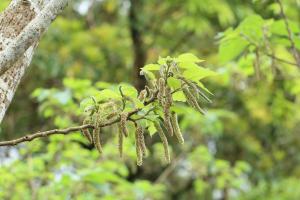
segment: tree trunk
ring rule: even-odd
[[[35,10],[31,9],[30,4],[19,1],[12,1],[8,7],[0,16],[0,50],[4,52],[7,47],[20,33],[23,29],[37,14]],[[12,66],[6,72],[0,76],[0,123],[5,115],[7,109],[11,102],[17,87],[19,83],[31,61],[34,48],[36,44],[35,42]]]
[[[67,0],[51,0],[53,1],[46,0],[42,1],[36,0],[12,0],[12,1],[6,10],[0,14],[0,124],[13,98],[15,92],[22,78],[32,59],[33,54],[41,35],[47,28],[55,18],[58,13],[64,8],[67,3]],[[41,2],[43,3],[36,3]]]
[[[144,77],[140,75],[140,68],[144,66],[146,61],[146,51],[143,40],[141,26],[140,22],[138,18],[138,13],[142,11],[141,10],[142,4],[143,2],[139,0],[131,0],[130,3],[131,3],[129,13],[129,20],[130,30],[133,48],[134,54],[134,61],[133,66],[134,76],[135,86],[139,92],[140,91],[145,88],[146,81]]]

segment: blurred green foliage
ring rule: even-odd
[[[130,31],[131,18],[128,13],[131,7],[138,9],[138,18],[134,23],[143,41],[142,48],[145,52],[146,60],[145,64],[154,62],[161,56],[176,56],[184,52],[190,52],[206,60],[200,65],[217,72],[217,76],[202,80],[205,86],[213,92],[212,103],[205,103],[208,113],[204,116],[184,105],[176,107],[186,143],[181,147],[171,140],[172,163],[168,166],[163,159],[163,148],[156,133],[146,140],[150,153],[142,167],[136,167],[134,140],[125,141],[123,160],[118,157],[116,128],[108,128],[104,130],[104,153],[101,157],[79,133],[65,136],[53,136],[14,147],[0,148],[0,199],[179,199],[273,199],[300,200],[300,159],[299,155],[300,143],[298,138],[300,119],[300,68],[290,63],[296,63],[291,52],[291,45],[286,27],[280,11],[279,3],[269,0],[260,1],[222,0],[171,0],[164,1],[152,0],[132,1],[106,0],[101,1],[77,0],[71,2],[67,9],[52,25],[40,43],[31,66],[18,91],[1,127],[0,136],[2,140],[15,138],[34,131],[68,127],[80,123],[82,119],[80,101],[100,89],[113,88],[120,82],[134,82],[135,44]],[[298,0],[282,0],[296,48],[300,51],[300,4]],[[8,5],[8,0],[2,0],[0,4],[0,11]]]

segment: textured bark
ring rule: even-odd
[[[67,0],[53,0],[44,7],[40,12],[32,6],[30,1],[26,0],[23,0],[18,3],[19,6],[13,10],[9,17],[13,17],[11,22],[10,20],[7,25],[13,24],[14,28],[17,29],[17,35],[14,40],[12,40],[6,48],[6,49],[0,52],[0,75],[10,68],[12,64],[16,61],[16,59],[23,55],[26,50],[33,44],[38,40],[51,23],[56,17],[58,13],[60,13],[67,4]],[[19,19],[15,15],[16,10],[24,14],[21,16],[26,18],[21,20],[21,24],[27,26],[21,26],[17,23]],[[16,30],[12,30],[8,30],[8,36],[13,31],[12,34],[15,34]],[[21,30],[21,32],[18,31]]]
[[[33,54],[35,48],[41,35],[50,24],[58,12],[62,10],[64,5],[66,5],[67,0],[53,0],[50,2],[47,0],[42,1],[38,0],[12,0],[12,2],[4,12],[0,14],[0,124],[13,98],[15,92],[23,76],[31,61]],[[57,9],[53,16],[49,11],[53,11],[55,5]]]

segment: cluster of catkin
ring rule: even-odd
[[[184,143],[184,139],[180,130],[178,122],[177,115],[175,112],[171,112],[171,107],[173,103],[172,95],[172,91],[170,87],[167,84],[166,79],[162,78],[158,78],[158,88],[157,99],[163,110],[163,118],[162,123],[164,126],[167,133],[172,137],[174,134],[181,145],[182,144]],[[164,154],[165,159],[169,164],[170,160],[170,156],[168,146],[168,141],[164,131],[159,120],[154,122],[155,126],[155,127],[162,141],[165,153]]]
[[[94,144],[95,148],[97,149],[99,153],[102,153],[101,136],[100,137],[101,129],[101,122],[102,122],[100,114],[97,113],[94,115],[89,119],[85,119],[83,123],[84,124],[93,124],[94,128],[93,127],[92,134],[88,128],[82,129],[82,131],[83,135],[87,138],[90,143]]]
[[[198,102],[198,98],[199,94],[203,97],[208,101],[210,101],[201,91],[198,87],[196,83],[193,83],[193,82],[186,79],[185,78],[180,76],[181,77],[177,77],[181,80],[181,87],[184,94],[186,98],[188,104],[192,107],[198,111],[203,114],[205,114],[205,112],[200,106]]]
[[[205,111],[201,108],[198,102],[199,95],[200,95],[207,100],[210,101],[201,90],[196,83],[181,76],[178,67],[173,63],[169,63],[161,67],[159,78],[154,80],[151,82],[147,81],[150,87],[146,86],[139,94],[138,98],[145,106],[153,102],[155,106],[159,105],[159,110],[151,110],[156,114],[162,107],[163,115],[159,118],[152,120],[164,147],[164,157],[166,162],[170,163],[170,155],[166,133],[171,137],[175,136],[181,145],[185,142],[179,127],[177,114],[171,110],[173,103],[172,94],[177,91],[171,89],[171,88],[167,83],[168,78],[172,76],[180,80],[181,84],[180,90],[184,93],[187,103],[196,110],[204,114]],[[118,127],[118,149],[121,158],[123,154],[123,143],[124,137],[128,137],[129,133],[127,128],[127,124],[129,120],[133,122],[135,126],[135,143],[137,159],[137,165],[139,166],[143,164],[143,159],[146,155],[147,151],[144,134],[145,130],[137,121],[130,118],[129,113],[124,111],[126,105],[126,101],[132,102],[134,105],[134,100],[128,97],[123,94],[120,87],[120,92],[122,96],[122,107],[115,102],[109,102],[101,106],[96,107],[94,111],[88,119],[84,120],[84,124],[92,124],[94,127],[91,134],[90,129],[83,129],[82,132],[87,139],[92,143],[99,152],[102,153],[101,136],[100,138],[101,127],[105,121],[114,118],[114,123],[117,123]],[[146,116],[138,118],[141,119],[147,119]]]

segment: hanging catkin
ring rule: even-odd
[[[118,126],[118,146],[119,154],[122,159],[123,156],[123,134],[121,130],[121,128],[122,127]],[[120,123],[119,124],[120,126]]]
[[[176,113],[174,111],[171,115],[171,120],[174,130],[174,132],[180,144],[183,144],[184,143],[184,139],[181,132],[178,122],[178,118]]]
[[[93,139],[94,145],[100,154],[101,152],[102,154],[102,148],[101,144],[100,131],[101,130],[99,126],[98,126],[94,128],[93,133]]]
[[[124,112],[123,111],[120,115],[120,126],[121,132],[125,135],[123,136],[128,137],[128,130],[126,124],[128,116],[128,113]]]
[[[194,94],[192,94],[187,86],[182,86],[182,90],[187,100],[187,102],[190,106],[194,108],[198,111],[203,114],[205,114],[205,112],[199,105],[196,98],[194,98],[196,97],[192,95]]]
[[[198,89],[196,85],[192,82],[181,76],[178,78],[183,81],[188,87],[189,89],[190,87],[191,93],[191,94],[197,98],[198,98]]]
[[[161,105],[165,104],[164,103],[164,97],[163,99],[165,92],[165,80],[163,78],[159,78],[158,85],[158,93],[157,97]]]
[[[164,106],[163,113],[164,111],[164,125],[166,129],[170,135],[171,136],[173,136],[173,130],[171,122],[170,114],[170,110],[169,107]]]
[[[142,102],[144,102],[146,98],[147,94],[147,89],[146,91],[145,89],[141,91],[138,97],[138,99]]]
[[[83,129],[81,130],[83,135],[86,137],[91,144],[93,143],[91,134],[88,128]]]
[[[88,128],[84,129],[81,130],[83,135],[86,137],[91,144],[93,143],[91,134]],[[91,123],[90,122],[90,120],[86,119],[83,121],[83,125]]]
[[[166,87],[165,91],[166,101],[170,106],[173,104],[172,94],[171,89],[170,87]]]
[[[171,89],[168,87],[166,87],[164,91],[165,91],[165,98],[166,96],[163,106],[164,120],[164,124],[167,130],[171,137],[172,135],[173,137],[173,130],[170,117],[170,108],[172,104],[172,102]]]
[[[138,126],[136,132],[137,130],[139,143],[143,156],[145,157],[146,155],[146,151],[147,151],[145,143],[144,135],[144,131],[142,127],[140,126]]]
[[[164,149],[164,156],[167,163],[170,163],[170,156],[168,146],[168,142],[163,130],[162,127],[161,127],[159,122],[155,122],[154,124],[156,129],[157,129],[157,131],[162,141]]]
[[[137,165],[140,166],[143,164],[143,156],[140,142],[139,138],[139,134],[140,130],[137,126],[135,133],[135,143],[136,149],[137,161]]]

